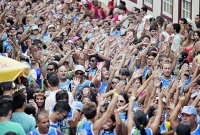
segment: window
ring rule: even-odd
[[[182,0],[181,3],[181,18],[191,18],[191,0]]]
[[[152,8],[153,6],[152,7],[153,3],[152,0],[144,0],[144,5],[148,6],[148,7]]]
[[[167,19],[172,19],[173,9],[173,0],[162,0],[162,9],[161,13],[162,11],[162,16]]]

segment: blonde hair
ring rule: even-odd
[[[190,43],[192,39],[191,40],[191,35],[195,34],[194,33],[194,32],[195,31],[191,30],[188,35],[185,42],[184,42],[182,46],[185,47],[187,47]]]

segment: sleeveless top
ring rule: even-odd
[[[135,126],[132,130],[130,135],[141,135],[140,130],[138,134],[136,134],[137,131],[135,130],[137,130]],[[153,135],[153,133],[151,129],[149,128],[145,128],[145,131],[147,135]]]
[[[108,85],[108,81],[104,82],[101,82],[101,86],[98,90],[98,92],[103,93],[107,92],[106,91],[107,85]]]
[[[72,118],[74,111],[72,108],[68,114],[67,118],[64,119],[61,123],[61,131],[63,135],[71,135],[72,133],[71,134],[71,129],[69,124],[68,121]]]
[[[167,80],[162,77],[164,76],[161,76],[160,80],[162,83],[162,88],[164,88],[168,87],[171,82],[174,78],[174,77],[175,76],[171,75],[170,79]]]
[[[51,127],[61,130],[60,129],[61,122],[59,121],[58,121],[55,123],[53,123],[49,118],[50,126]],[[50,110],[49,115],[50,116],[53,112],[54,107],[53,106]]]
[[[64,90],[69,91],[69,87],[70,81],[68,78],[67,81],[65,83],[61,83],[60,81],[60,89]]]
[[[96,69],[89,68],[91,69],[89,69],[88,80],[92,80],[96,73]]]
[[[112,132],[104,131],[99,134],[101,135],[116,135],[115,131],[113,130]]]
[[[57,135],[57,130],[55,128],[49,127],[49,132],[45,135]],[[31,135],[40,135],[42,134],[39,134],[38,129],[38,127],[36,128],[31,131]]]
[[[127,118],[127,113],[125,112],[123,113],[118,113],[120,117],[120,118],[127,128],[128,123]]]
[[[191,132],[190,131],[190,135],[200,135],[200,126],[199,123],[195,131]]]
[[[79,128],[79,130],[77,130],[77,135],[94,135],[94,134],[92,130],[93,123],[88,121],[87,121],[83,123],[82,127]]]
[[[194,47],[195,46],[192,46],[184,48],[184,51],[188,54],[187,59],[189,62],[190,64],[193,60],[190,54],[190,53],[193,49]]]

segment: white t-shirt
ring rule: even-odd
[[[141,38],[140,37],[144,29],[144,24],[146,23],[142,22],[141,22],[138,27],[137,32],[137,38]]]
[[[127,18],[122,24],[123,27],[128,28],[129,20]],[[119,22],[120,21],[127,17],[127,14],[123,15],[119,15],[118,17]]]

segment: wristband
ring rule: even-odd
[[[118,93],[114,92],[114,96],[118,97],[120,95]]]
[[[135,100],[137,98],[135,96],[131,96],[131,99]]]

